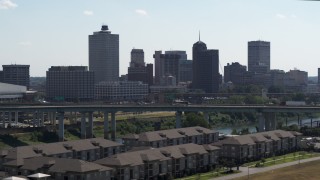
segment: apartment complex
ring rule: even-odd
[[[212,144],[221,148],[220,157],[222,158],[226,158],[230,160],[232,159],[236,161],[236,163],[242,163],[250,160],[261,159],[259,158],[290,152],[299,149],[298,143],[300,140],[301,133],[281,130],[273,130],[275,131],[270,131],[252,134],[230,137],[221,141]]]
[[[197,126],[196,127],[192,127],[173,129],[164,130],[147,132],[142,133],[138,135],[136,134],[128,134],[122,138],[125,146],[129,149],[132,147],[149,146],[155,148],[170,146],[184,144],[192,143],[201,145],[202,144],[210,144],[218,141],[218,137],[219,133],[216,131],[201,127]]]
[[[96,161],[94,162],[101,165],[114,168],[115,170],[115,178],[123,180],[138,179],[165,179],[176,178],[197,173],[198,172],[204,172],[212,168],[218,163],[217,158],[218,158],[219,148],[209,145],[185,144],[172,146],[155,149],[153,148],[149,148],[145,150],[137,150],[116,155]]]

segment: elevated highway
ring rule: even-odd
[[[5,122],[12,123],[13,116],[16,123],[18,122],[18,113],[33,113],[33,127],[40,127],[44,125],[45,119],[55,125],[58,118],[58,127],[59,129],[58,134],[61,141],[64,139],[64,116],[65,112],[74,113],[76,114],[81,113],[81,138],[93,137],[93,120],[94,122],[93,113],[96,112],[104,112],[104,130],[105,138],[109,139],[109,134],[111,134],[111,139],[116,139],[116,119],[115,121],[116,112],[144,112],[148,111],[152,112],[157,111],[171,111],[176,112],[176,128],[181,128],[181,117],[183,112],[203,112],[207,120],[209,120],[208,112],[249,112],[256,113],[259,121],[259,131],[270,130],[274,130],[276,127],[276,113],[284,112],[297,113],[316,113],[320,112],[320,106],[276,106],[254,105],[156,105],[152,104],[144,105],[115,105],[93,104],[88,105],[78,104],[73,104],[71,105],[30,105],[26,106],[20,105],[12,105],[0,106],[0,123],[2,120],[3,128],[5,127]],[[111,115],[111,124],[109,120],[109,112]],[[87,125],[89,129],[87,132]]]

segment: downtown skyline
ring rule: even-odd
[[[319,2],[288,0],[279,1],[267,0],[257,2],[252,0],[238,2],[234,0],[223,1],[204,1],[200,3],[193,1],[177,1],[173,2],[165,1],[151,3],[145,0],[131,2],[127,1],[95,1],[90,3],[84,0],[63,2],[65,1],[44,2],[13,0],[0,0],[0,21],[2,25],[0,32],[0,57],[2,64],[30,64],[30,70],[31,76],[44,76],[47,69],[51,66],[70,65],[74,66],[81,65],[88,66],[88,35],[100,28],[102,24],[108,25],[112,33],[120,35],[120,74],[126,74],[130,59],[131,48],[139,48],[144,50],[146,63],[154,63],[152,56],[156,50],[185,50],[188,55],[188,59],[192,59],[192,44],[198,40],[198,34],[201,30],[201,41],[205,42],[211,49],[219,49],[220,55],[220,66],[222,67],[231,62],[239,62],[243,65],[248,65],[247,45],[248,41],[263,40],[271,42],[271,69],[282,69],[286,71],[296,68],[308,72],[310,76],[316,76],[318,65],[317,60],[320,56],[320,52],[317,48],[320,37],[316,35],[320,30],[320,25],[316,23],[320,14],[318,10],[320,6]],[[223,74],[221,68],[218,70]]]

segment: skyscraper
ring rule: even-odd
[[[209,49],[208,51],[206,44],[201,41],[200,42],[200,38],[198,42],[194,43],[193,48],[193,76],[192,85],[193,89],[200,89],[206,92],[207,93],[215,93],[219,91],[219,80],[220,76],[219,71],[219,51],[217,50],[213,50]]]
[[[270,42],[262,41],[258,40],[260,41],[252,41],[248,42],[248,70],[249,72],[258,73],[264,74],[269,72],[270,70]]]
[[[101,31],[95,32],[91,35],[89,35],[89,70],[95,72],[95,83],[98,83],[102,81],[119,81],[119,34],[112,34],[109,30],[107,25],[102,25]]]

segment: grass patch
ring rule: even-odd
[[[294,161],[311,158],[314,157],[320,156],[320,154],[318,153],[301,151],[299,152],[289,153],[289,154],[267,158],[263,161],[261,160],[243,164],[242,167],[249,167],[247,166],[254,167],[264,167],[276,165]]]
[[[320,166],[320,161],[311,161],[313,162],[309,162],[295,165],[283,168],[281,168],[266,172],[255,174],[250,175],[250,179],[253,180],[270,180],[274,179],[281,180],[299,180],[303,179],[310,180],[318,180],[320,176],[320,170],[319,172]],[[236,180],[246,180],[249,178],[246,176],[239,178],[234,179]]]
[[[178,180],[207,180],[213,178],[220,177],[232,174],[238,173],[241,171],[234,170],[230,171],[226,171],[226,169],[222,169],[224,170],[218,169],[220,170],[217,170],[205,173],[201,173],[194,175],[182,178],[178,178]]]

